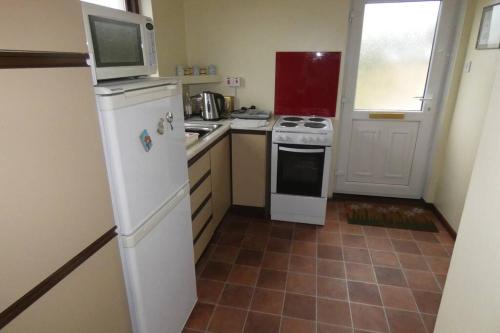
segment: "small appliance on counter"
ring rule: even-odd
[[[219,120],[223,114],[225,109],[225,100],[224,95],[207,91],[200,94],[191,97],[191,106],[193,114],[200,114],[203,120]]]

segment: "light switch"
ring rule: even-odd
[[[466,73],[470,73],[472,64],[472,61],[467,61],[464,66],[464,72]]]

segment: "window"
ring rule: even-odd
[[[418,97],[424,96],[437,21],[440,8],[440,1],[416,1],[411,2],[373,3],[365,5],[355,100],[355,110],[412,111],[421,111],[422,102]]]
[[[84,2],[86,2],[98,5],[109,7],[122,10],[127,10],[125,0],[84,0]]]

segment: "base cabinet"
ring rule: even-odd
[[[231,197],[230,142],[230,137],[226,135],[214,144],[210,149],[206,151],[200,156],[196,156],[189,161],[189,166],[188,171],[190,183],[193,239],[195,262],[198,260],[206,248],[214,232],[228,210],[231,204]]]

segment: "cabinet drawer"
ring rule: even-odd
[[[208,200],[204,201],[197,211],[193,211],[193,214],[196,213],[196,216],[193,217],[192,224],[193,239],[195,239],[199,234],[205,224],[209,218],[212,214],[212,199],[208,197]]]
[[[210,169],[210,158],[208,153],[207,153],[196,161],[196,162],[189,167],[188,172],[190,184],[191,189]]]
[[[192,214],[197,210],[206,198],[210,195],[211,195],[211,178],[209,175],[209,177],[205,179],[201,185],[197,187],[195,191],[192,193],[190,198],[191,200],[191,210]]]
[[[194,255],[195,261],[196,263],[208,245],[215,229],[214,224],[211,217],[210,220],[200,236],[197,240],[194,245]]]

